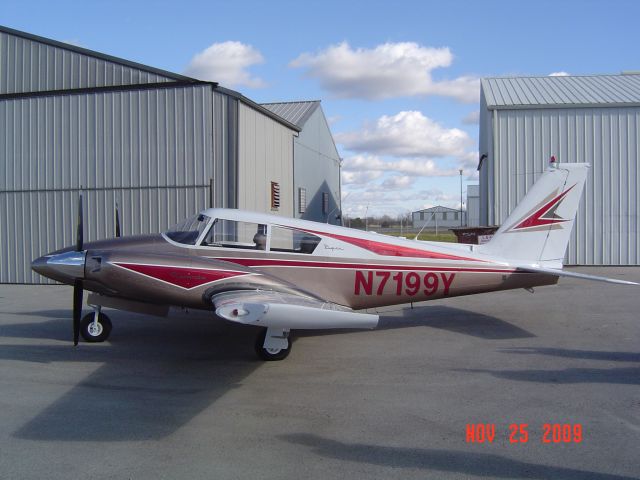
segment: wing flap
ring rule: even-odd
[[[239,290],[217,294],[212,297],[216,315],[227,320],[243,324],[286,329],[302,329],[375,328],[378,323],[379,315],[357,313],[345,307],[329,302],[306,296],[270,291],[245,291]]]

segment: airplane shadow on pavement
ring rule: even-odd
[[[0,326],[0,337],[26,338],[28,343],[0,345],[0,360],[12,360],[52,365],[51,371],[47,373],[47,382],[57,389],[68,385],[68,391],[13,434],[17,438],[37,440],[86,441],[113,441],[158,439],[171,434],[238,384],[262,364],[255,357],[252,341],[257,329],[186,315],[182,318],[156,318],[109,311],[115,326],[111,341],[103,344],[89,344],[82,342],[75,349],[71,342],[71,323],[68,318],[49,320],[43,322],[5,325]],[[64,340],[60,343],[47,341],[35,343],[32,339]],[[27,365],[19,368],[37,375],[37,371]]]
[[[573,479],[596,478],[604,480],[633,480],[629,477],[570,468],[543,465],[516,460],[495,454],[424,448],[391,447],[360,443],[348,443],[325,438],[314,434],[299,433],[283,435],[278,437],[290,443],[307,446],[316,454],[322,457],[363,463],[386,467],[432,470],[483,477],[498,478],[557,479]]]
[[[445,330],[452,332],[490,340],[529,338],[536,337],[532,333],[519,327],[495,317],[457,308],[445,306],[417,306],[413,308],[407,307],[393,311],[387,310],[379,312],[380,318],[378,326],[374,331],[418,327],[427,327]],[[348,331],[355,332],[363,330],[343,329],[341,330],[319,330],[295,331],[296,337],[331,335],[338,334]]]
[[[83,342],[75,349],[71,343],[72,331],[68,310],[53,310],[27,313],[47,320],[30,323],[0,324],[0,338],[27,339],[26,343],[0,345],[0,359],[52,365],[51,372],[47,372],[47,381],[57,388],[69,386],[69,390],[14,433],[17,438],[37,440],[88,441],[113,441],[158,439],[171,434],[232,389],[263,364],[256,358],[253,347],[257,329],[212,319],[208,313],[159,318],[108,310],[114,324],[114,331],[109,342],[102,344],[88,344]],[[401,317],[382,317],[380,329],[410,328],[420,326],[446,329],[487,339],[531,337],[530,333],[495,318],[449,307],[438,306],[405,311]],[[296,332],[295,336],[338,334],[345,330]],[[21,367],[29,374],[38,371],[27,365]],[[95,369],[88,373],[95,363]]]
[[[459,371],[474,373],[489,374],[497,378],[515,381],[520,381],[538,383],[574,384],[585,383],[598,383],[632,385],[640,385],[640,366],[612,366],[608,368],[578,367],[553,370],[496,370],[474,369],[459,369]],[[536,347],[505,348],[498,351],[508,354],[550,356],[563,358],[578,359],[588,361],[619,362],[633,363],[640,362],[640,353],[631,352],[600,351]]]

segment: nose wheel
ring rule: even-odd
[[[80,325],[80,332],[85,341],[92,343],[103,342],[108,339],[112,329],[112,324],[108,316],[100,312],[96,312],[85,315],[82,319]]]

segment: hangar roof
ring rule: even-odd
[[[299,127],[281,116],[262,106],[238,92],[222,87],[216,82],[201,81],[197,79],[142,64],[51,39],[35,35],[0,25],[0,32],[11,36],[23,38],[28,40],[77,53],[89,57],[151,73],[167,79],[166,85],[157,83],[136,83],[129,85],[119,85],[93,86],[89,88],[68,88],[57,90],[0,93],[0,99],[21,98],[27,97],[46,96],[63,93],[68,94],[80,94],[92,92],[119,90],[172,88],[176,86],[209,84],[217,91],[236,98],[279,123],[296,132],[300,131]],[[8,45],[3,45],[0,40],[0,48],[8,49]]]
[[[267,103],[261,104],[262,106],[291,123],[296,125],[301,128],[302,128],[308,119],[319,106],[321,101],[316,100],[314,101],[301,101],[289,102]]]
[[[191,82],[198,82],[195,79],[157,68],[105,54],[74,45],[39,36],[0,25],[0,32],[44,44],[74,52],[87,56],[148,72],[176,81]]]
[[[460,209],[455,209],[443,206],[438,205],[433,207],[423,209],[415,211],[412,212],[412,214],[423,212],[428,213],[426,212],[432,213],[453,212],[460,212]]]
[[[485,78],[481,80],[481,87],[488,109],[539,108],[577,107],[640,106],[640,74],[577,76],[514,77],[498,78]]]

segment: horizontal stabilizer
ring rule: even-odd
[[[526,266],[516,266],[517,270],[535,273],[543,273],[563,277],[569,277],[617,284],[630,285],[640,285],[640,284],[635,282],[604,277],[580,273],[557,269],[540,267]]]

